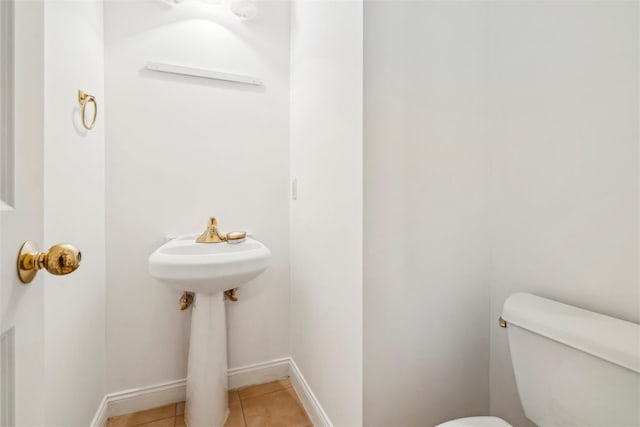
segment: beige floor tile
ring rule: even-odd
[[[136,426],[154,421],[170,418],[175,416],[176,408],[176,404],[171,404],[160,407],[121,416],[110,418],[107,422],[107,427],[131,427]]]
[[[176,405],[176,413],[175,411],[176,416],[179,415],[183,415],[185,411],[185,402],[178,402]]]
[[[246,424],[247,427],[306,427],[312,424],[309,418],[295,395],[295,391],[291,388],[286,388],[282,390],[244,399],[242,401],[242,406]]]
[[[228,402],[230,406],[233,403],[237,403],[241,400],[239,398],[238,391],[234,390],[232,390],[228,392]]]
[[[239,401],[238,402],[229,404],[229,409],[230,411],[229,416],[224,426],[225,427],[244,427],[246,426],[241,405]]]
[[[262,384],[255,385],[242,388],[238,390],[239,396],[241,400],[247,398],[257,396],[276,391],[282,390],[290,386],[290,382],[288,378],[284,379]]]
[[[174,427],[176,418],[174,417],[170,417],[172,418],[167,418],[139,425],[139,427]]]

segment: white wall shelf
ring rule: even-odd
[[[146,68],[152,71],[162,72],[174,74],[185,75],[196,77],[240,83],[259,86],[264,84],[259,78],[251,76],[224,72],[208,69],[182,66],[173,64],[149,61],[147,63]]]

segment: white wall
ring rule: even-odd
[[[291,175],[298,181],[298,199],[291,203],[291,327],[292,355],[319,401],[335,426],[357,426],[362,424],[362,1],[339,2],[297,1],[292,6],[291,27]]]
[[[452,418],[489,413],[489,333],[486,322],[489,312],[488,162],[484,72],[486,54],[482,5],[475,2],[395,2],[369,2],[365,4],[364,128],[365,142],[364,159],[365,210],[364,221],[364,366],[365,426],[403,426],[434,425]]]
[[[504,300],[514,292],[525,291],[634,322],[640,322],[639,244],[639,168],[638,163],[640,74],[638,2],[562,2],[490,3],[491,88],[495,128],[493,132],[491,192],[493,228],[491,307],[491,412],[518,426],[532,425],[523,416],[514,384],[506,333],[496,325]]]
[[[638,6],[636,2],[475,2],[437,3],[371,2],[365,11],[365,425],[427,425],[458,416],[491,412],[518,426],[531,425],[523,415],[514,380],[505,332],[496,325],[504,300],[513,292],[526,291],[632,321],[640,321],[638,192],[639,176],[638,162],[640,69]]]
[[[44,217],[45,231],[42,250],[58,242],[71,242],[81,250],[83,257],[80,268],[69,276],[57,276],[41,273],[45,277],[44,312],[45,366],[45,419],[48,426],[85,426],[89,424],[106,391],[106,361],[105,314],[106,308],[104,198],[105,173],[104,133],[105,120],[103,25],[103,6],[101,0],[45,1],[45,120]],[[88,132],[81,127],[77,94],[79,88],[95,96],[99,105],[98,120],[94,129]]]
[[[209,216],[216,216],[222,230],[250,230],[272,250],[272,264],[266,272],[239,291],[239,302],[228,305],[229,367],[236,367],[289,355],[288,102],[289,5],[284,2],[261,2],[259,18],[248,22],[238,21],[224,5],[210,5],[203,2],[142,1],[105,3],[106,63],[106,95],[112,108],[109,112],[106,133],[107,286],[108,390],[117,391],[186,377],[190,311],[180,312],[178,304],[180,293],[154,281],[147,272],[147,258],[167,234],[200,232],[206,226]],[[259,76],[266,84],[260,87],[149,72],[144,67],[149,59]]]

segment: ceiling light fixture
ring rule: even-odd
[[[233,14],[243,20],[251,20],[255,18],[258,14],[258,8],[255,0],[229,0],[229,7]],[[223,0],[199,0],[204,3],[212,5],[217,5],[223,2]],[[172,0],[177,4],[183,3],[184,0]]]

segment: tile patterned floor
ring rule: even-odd
[[[224,427],[312,427],[312,424],[292,386],[288,378],[268,383],[245,387],[237,390],[229,391],[229,402],[230,414]],[[184,418],[184,402],[181,402],[148,410],[111,418],[107,422],[107,427],[185,427]]]

